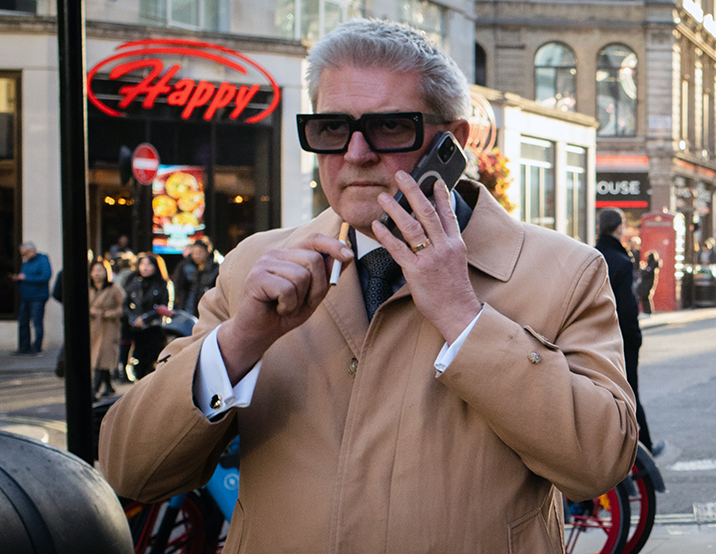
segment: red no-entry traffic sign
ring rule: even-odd
[[[141,143],[134,151],[132,158],[132,172],[137,181],[142,184],[151,184],[156,176],[160,164],[157,150],[150,143]]]

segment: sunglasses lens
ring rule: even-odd
[[[354,132],[361,132],[372,150],[378,152],[396,152],[416,150],[421,147],[423,135],[422,116],[419,112],[365,114],[357,120],[347,114],[332,114],[298,115],[299,134],[303,147],[307,150],[320,153],[338,153],[345,152]]]
[[[348,121],[341,119],[308,119],[305,125],[305,135],[307,143],[312,149],[319,150],[342,150],[346,145],[350,136],[350,129]]]
[[[416,121],[408,117],[394,117],[386,118],[381,115],[373,118],[366,118],[365,125],[365,130],[368,140],[376,150],[397,150],[410,148],[414,146],[416,139]]]

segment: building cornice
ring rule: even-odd
[[[510,107],[517,107],[525,112],[565,121],[572,123],[594,128],[596,129],[599,125],[598,121],[594,117],[576,112],[567,112],[560,110],[543,106],[534,101],[525,98],[513,93],[504,92],[476,85],[471,85],[471,89],[477,92],[483,96],[492,104]]]
[[[170,27],[159,27],[96,21],[86,21],[86,37],[94,39],[115,40],[123,42],[151,38],[182,38],[199,39],[229,47],[237,50],[294,56],[301,58],[306,56],[308,47],[299,41],[283,39],[200,31],[193,31]],[[0,34],[14,33],[31,34],[44,34],[57,35],[57,20],[53,17],[21,16],[0,15]]]

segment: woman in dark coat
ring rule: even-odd
[[[166,338],[160,325],[161,321],[161,316],[154,314],[147,317],[146,314],[154,311],[159,306],[166,306],[169,302],[169,294],[166,280],[157,257],[152,254],[139,254],[138,269],[132,277],[127,280],[124,311],[130,325],[131,333],[134,343],[134,351],[133,356],[137,361],[134,370],[135,376],[138,380],[154,370],[157,358],[159,354],[166,344]]]
[[[637,288],[637,292],[642,306],[642,311],[646,314],[650,314],[654,311],[653,300],[653,296],[658,280],[659,269],[662,263],[657,252],[651,250],[647,255],[646,261],[642,263],[642,267],[640,272],[641,280]]]

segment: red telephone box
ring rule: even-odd
[[[640,232],[641,244],[640,259],[645,262],[650,251],[655,251],[663,262],[657,280],[653,297],[655,311],[674,311],[680,308],[681,300],[681,280],[683,276],[684,250],[684,224],[683,215],[658,212],[642,215]]]

